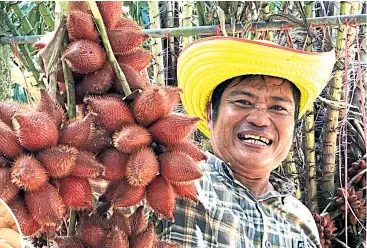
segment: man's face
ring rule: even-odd
[[[219,107],[218,116],[214,124],[211,117],[211,111],[208,111],[208,119],[211,132],[211,143],[215,154],[220,158],[226,162],[230,162],[231,168],[235,174],[251,178],[257,178],[270,175],[268,174],[285,159],[291,147],[295,123],[294,116],[295,106],[294,99],[290,82],[278,78],[267,76],[263,77],[259,76],[255,76],[244,80],[234,79],[224,91],[222,95]]]

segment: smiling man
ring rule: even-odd
[[[201,117],[198,127],[210,140],[214,154],[207,153],[208,158],[203,167],[204,177],[196,184],[199,202],[196,204],[186,200],[177,201],[173,223],[164,220],[159,224],[160,235],[163,240],[179,243],[183,247],[233,247],[237,248],[273,247],[282,248],[321,247],[316,226],[308,209],[292,195],[295,190],[295,184],[272,171],[286,158],[291,147],[296,122],[312,104],[329,80],[335,59],[334,51],[323,53],[304,52],[278,46],[272,43],[260,41],[252,41],[230,37],[211,37],[194,42],[183,51],[178,60],[178,86],[183,89],[182,101],[189,115]]]

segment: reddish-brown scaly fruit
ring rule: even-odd
[[[139,47],[131,53],[123,55],[118,56],[117,59],[119,63],[128,65],[137,71],[141,71],[148,67],[153,57],[151,53],[144,49]]]
[[[130,153],[138,149],[146,147],[150,145],[152,141],[149,132],[144,128],[140,126],[136,125],[128,125],[123,127],[122,127],[121,131],[116,133],[115,134],[113,138],[114,142],[114,146],[119,150],[126,153]]]
[[[64,52],[63,59],[65,59],[70,68],[75,72],[82,73],[88,73],[93,72],[101,68],[106,58],[106,54],[102,47],[98,44],[92,41],[86,40],[79,40],[71,43]]]
[[[30,214],[26,207],[24,202],[18,197],[17,197],[8,203],[8,205],[14,214],[19,224],[22,234],[26,236],[32,236],[36,235],[40,231],[41,227],[39,223],[35,221],[35,220]]]
[[[94,131],[89,137],[87,141],[80,148],[86,151],[93,153],[98,153],[103,150],[112,145],[113,143],[112,139],[109,133],[105,130],[99,127],[96,127]]]
[[[45,185],[38,189],[34,191],[26,192],[25,197],[26,204],[32,216],[36,221],[42,225],[52,226],[59,222],[59,220],[65,216],[66,212],[66,208],[62,199],[58,191],[54,187],[47,183]]]
[[[114,148],[110,148],[106,150],[98,157],[98,158],[101,163],[105,168],[104,170],[105,172],[102,178],[109,181],[121,179],[125,174],[128,159],[128,155]]]
[[[138,96],[133,106],[132,111],[137,122],[142,125],[146,127],[150,125],[150,124],[164,116],[167,111],[166,108],[167,107],[166,103],[168,100],[161,90],[156,87],[145,90],[142,94]]]
[[[8,202],[14,198],[17,194],[19,192],[19,188],[14,184],[12,183],[11,176],[11,170],[8,168],[0,168],[0,198],[6,202]]]
[[[195,145],[191,142],[187,140],[183,140],[183,141],[178,142],[167,146],[166,148],[167,152],[182,152],[190,156],[194,161],[194,162],[198,162],[207,159],[206,155]]]
[[[123,72],[130,87],[132,91],[139,89],[144,90],[150,88],[151,86],[148,80],[128,65],[119,63],[119,65]],[[114,82],[113,86],[118,92],[123,93],[125,93],[124,92],[121,86],[118,82]]]
[[[73,11],[81,11],[86,13],[90,10],[89,5],[87,1],[70,1],[68,4],[68,12]]]
[[[104,172],[104,168],[103,165],[98,162],[93,154],[83,151],[79,151],[77,155],[76,164],[74,168],[71,173],[71,175],[86,178],[94,178],[99,176]]]
[[[87,105],[89,111],[98,114],[95,118],[97,123],[102,127],[108,131],[113,132],[120,129],[123,125],[130,124],[134,124],[135,122],[133,117],[127,105],[123,101],[113,98],[109,98],[105,97],[95,98],[89,97],[84,100]]]
[[[114,29],[117,25],[122,15],[122,1],[97,1],[97,5],[101,13],[102,18],[107,30]]]
[[[64,127],[60,132],[59,143],[62,144],[73,146],[79,148],[85,145],[85,144],[90,136],[93,135],[94,131],[94,125],[93,121],[94,117],[94,114],[90,113],[83,118],[83,119],[78,121],[72,122],[64,126]]]
[[[116,192],[116,190],[120,184],[121,182],[121,180],[117,180],[113,181],[110,181],[107,186],[105,191],[102,196],[102,198],[104,198],[108,201],[112,201]]]
[[[134,239],[131,243],[131,248],[143,248],[141,247],[148,248],[153,248],[154,241],[155,239],[155,235],[154,224],[152,223],[150,223],[146,231],[141,234]]]
[[[4,122],[6,124],[10,127],[12,126],[12,118],[15,114],[19,112],[19,107],[14,103],[0,103],[0,121]]]
[[[159,240],[156,240],[154,244],[154,248],[180,248],[180,245],[176,243],[171,243]]]
[[[170,144],[175,143],[181,141],[187,137],[193,129],[195,124],[201,119],[197,117],[188,117],[177,115],[169,115],[158,120],[157,122],[153,123],[149,130],[152,136],[154,141],[165,144]]]
[[[59,191],[62,198],[66,206],[76,210],[93,210],[93,198],[90,186],[88,180],[83,178],[72,176],[68,176],[70,177],[63,178],[59,180],[60,184],[59,185]]]
[[[0,121],[0,154],[10,158],[15,158],[21,153],[22,149],[22,148],[19,142],[15,133],[11,130],[9,126],[8,126],[4,123]]]
[[[112,226],[114,228],[124,231],[125,234],[129,236],[131,235],[132,231],[130,223],[128,219],[125,215],[124,210],[120,211],[117,209],[115,209],[111,218]]]
[[[112,230],[108,235],[105,241],[104,240],[104,244],[103,248],[129,248],[129,244],[128,237],[123,230]]]
[[[59,221],[60,222],[49,225],[46,225],[42,226],[41,231],[41,233],[45,233],[47,235],[51,235],[55,234],[58,228],[61,224],[63,222]]]
[[[108,227],[107,223],[98,216],[96,215],[89,216],[91,217],[86,216],[82,219],[81,224],[78,230],[78,234],[77,234],[80,240],[81,240],[88,245],[94,248],[98,248],[102,247],[103,242],[107,236],[108,231]]]
[[[44,89],[40,89],[40,101],[37,106],[36,110],[40,112],[43,112],[49,115],[49,116],[55,123],[57,127],[60,127],[64,120],[64,113],[62,107],[54,100],[51,97]]]
[[[108,37],[110,41],[112,49],[114,54],[118,55],[122,55],[134,52],[140,45],[144,43],[144,41],[150,36],[141,32],[136,31],[133,29],[125,29],[123,30],[112,30],[108,31]]]
[[[198,201],[198,195],[196,187],[194,182],[189,182],[191,183],[186,183],[182,184],[178,183],[171,183],[175,192],[177,193],[178,197],[181,197],[185,199],[189,199],[195,202],[196,204]]]
[[[98,43],[99,41],[99,36],[94,24],[93,16],[90,14],[79,11],[72,11],[68,13],[66,26],[68,31],[69,38],[71,41],[84,39],[96,42]]]
[[[159,166],[156,155],[151,148],[143,148],[130,156],[127,166],[126,171],[126,176],[127,180],[131,185],[136,186],[145,186],[153,180],[157,175],[159,171]]]
[[[84,248],[83,244],[78,238],[74,237],[58,236],[60,237],[55,237],[53,241],[54,241],[55,244],[56,242],[57,248]]]
[[[159,160],[161,168],[161,175],[169,181],[174,182],[187,182],[192,181],[198,179],[202,177],[202,172],[200,168],[187,154],[180,152],[172,152],[168,153],[164,153],[159,156]]]
[[[0,168],[3,167],[8,167],[9,164],[10,166],[10,161],[8,161],[5,157],[0,155]]]
[[[172,185],[163,177],[160,175],[158,175],[147,188],[146,197],[147,201],[149,205],[156,213],[160,214],[166,218],[171,221],[173,220],[173,213],[175,205],[175,194]]]
[[[112,93],[108,93],[103,96],[114,98],[120,100],[122,100],[124,98],[124,94]]]
[[[76,84],[76,93],[79,97],[83,98],[85,95],[90,94],[103,94],[107,92],[111,87],[113,82],[115,79],[115,75],[113,71],[112,67],[108,61],[106,61],[102,67],[102,68],[92,73],[87,74],[83,79],[82,81]]]
[[[64,177],[70,174],[76,165],[76,161],[78,152],[76,148],[70,146],[60,145],[59,146],[53,147],[45,150],[38,153],[37,158],[45,167],[50,176],[57,178]]]
[[[48,176],[46,171],[42,164],[38,160],[32,156],[24,155],[18,157],[15,162],[11,169],[12,180],[18,187],[23,188],[28,191],[36,190],[45,184],[48,180]]]
[[[57,70],[56,79],[58,83],[62,83],[60,84],[58,84],[60,92],[66,92],[66,87],[64,78],[64,74],[62,64],[61,58],[60,60],[59,58],[57,66]],[[73,72],[73,78],[75,82],[78,82],[82,80],[84,76],[84,74],[80,74],[80,73]]]
[[[166,115],[173,111],[175,107],[179,104],[180,100],[180,94],[182,93],[182,89],[177,87],[167,86],[160,86],[159,88],[163,91],[166,96],[167,101],[166,102]]]
[[[114,195],[113,198],[112,202],[115,208],[122,207],[128,207],[133,206],[137,204],[143,199],[145,191],[145,187],[135,187],[130,185],[126,180],[122,180],[117,187]]]
[[[142,206],[140,206],[129,218],[128,220],[130,224],[131,228],[131,233],[133,236],[133,237],[138,235],[142,233],[147,229],[148,225],[148,221],[144,214],[144,207]]]
[[[141,28],[135,21],[128,18],[124,18],[124,17],[119,20],[117,25],[115,29],[128,30],[132,29],[133,30],[138,31],[136,32],[141,32],[142,30]]]
[[[16,132],[18,138],[23,147],[31,151],[35,151],[46,148],[54,146],[57,144],[58,136],[58,130],[55,123],[52,120],[47,114],[40,112],[29,112],[24,114],[18,114],[14,115],[13,120],[13,125]]]

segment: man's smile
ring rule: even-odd
[[[237,134],[237,138],[242,142],[240,143],[253,144],[261,146],[270,146],[273,142],[272,140],[266,137],[263,137],[266,135],[262,135],[242,132]]]

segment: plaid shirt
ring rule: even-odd
[[[275,190],[270,191],[260,199],[256,199],[250,191],[234,178],[229,166],[208,152],[208,160],[203,166],[204,177],[196,183],[199,199],[198,204],[185,200],[177,200],[173,223],[163,219],[158,226],[158,235],[162,240],[174,242],[180,244],[182,248],[193,247],[230,248],[253,248],[257,247],[268,248],[292,248],[321,247],[316,225],[309,210],[299,201],[291,195],[295,190],[295,185],[289,180],[274,173],[270,175],[270,182]]]

